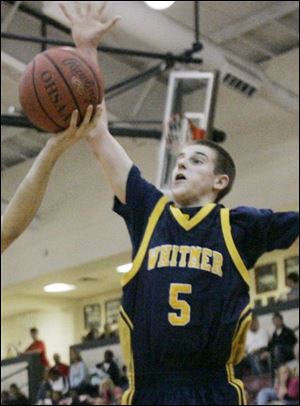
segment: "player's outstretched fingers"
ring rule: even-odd
[[[90,124],[90,129],[94,129],[97,125],[98,121],[100,118],[102,114],[103,110],[102,105],[97,105],[95,114]]]
[[[65,4],[59,3],[59,6],[61,9],[66,18],[68,19],[71,24],[73,24],[74,18],[74,16],[70,13],[69,9],[64,5]]]
[[[84,6],[80,3],[78,2],[80,1],[74,1],[73,4],[74,2],[75,9],[78,16],[83,17],[84,15],[84,11],[83,7],[86,7]]]
[[[74,130],[76,130],[78,121],[79,114],[78,110],[74,110],[72,113],[70,121],[69,129]]]
[[[121,20],[121,16],[117,16],[111,19],[111,20],[104,24],[103,31],[104,32],[106,33],[108,31],[119,21]]]
[[[101,16],[103,12],[106,7],[107,3],[107,1],[104,1],[102,5],[101,5],[98,10],[98,14],[101,18]]]
[[[86,5],[85,13],[88,17],[91,13],[92,11],[92,5],[90,1],[89,1],[85,3],[87,4]]]
[[[91,105],[90,104],[87,108],[83,121],[81,125],[81,127],[85,128],[88,127],[89,123],[90,123],[93,112],[93,106]]]

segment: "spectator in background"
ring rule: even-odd
[[[106,350],[104,354],[104,361],[98,364],[96,364],[96,367],[104,372],[109,375],[109,376],[112,380],[114,384],[115,385],[119,385],[120,379],[120,373],[119,368],[115,361],[114,360],[114,355],[112,351],[110,350]]]
[[[273,388],[264,388],[260,390],[257,396],[257,405],[267,405],[269,402],[278,400],[282,402],[283,405],[294,405],[299,404],[299,343],[295,343],[294,350],[295,359],[279,367]]]
[[[45,392],[45,396],[44,397],[39,399],[36,404],[39,405],[51,405],[53,404],[52,399],[52,393],[51,389],[49,389]]]
[[[17,385],[18,384],[13,383],[12,385],[11,383],[9,390],[10,394],[9,399],[9,404],[12,405],[30,405],[29,399],[22,393]]]
[[[49,399],[52,399],[53,392],[60,392],[64,397],[68,393],[69,389],[68,377],[61,375],[57,369],[51,368],[50,370],[45,372],[44,378],[38,390],[37,396],[37,400],[38,404],[49,404]]]
[[[68,393],[69,389],[69,387],[68,378],[60,374],[58,370],[52,368],[49,372],[48,382],[51,390],[53,392],[58,392],[62,394],[62,396],[64,396]]]
[[[93,326],[88,333],[83,339],[84,342],[95,340],[99,339],[99,332],[97,328]]]
[[[251,374],[254,375],[260,375],[270,370],[268,363],[269,354],[265,352],[268,348],[269,336],[266,330],[260,327],[259,322],[257,316],[253,315],[249,330],[248,330],[246,338],[246,354],[245,363],[250,364]]]
[[[61,405],[62,403],[62,401],[63,397],[61,392],[57,391],[52,391],[51,402],[52,400],[52,405]]]
[[[1,394],[1,405],[9,405],[10,395],[8,391],[2,391]]]
[[[45,370],[44,373],[43,379],[41,382],[36,396],[37,404],[45,404],[43,403],[46,398],[49,397],[49,391],[51,391],[49,381],[48,383],[49,370]]]
[[[287,277],[286,283],[290,288],[290,290],[288,294],[287,295],[287,299],[290,300],[298,299],[299,297],[299,275],[295,272],[291,272]]]
[[[65,377],[68,377],[69,373],[69,366],[61,362],[60,355],[57,353],[56,352],[53,356],[54,361],[54,365],[50,370],[50,371],[55,369],[56,370],[60,373],[59,374]]]
[[[115,386],[112,380],[108,378],[103,381],[99,390],[99,397],[95,398],[89,398],[89,400],[90,404],[95,405],[120,405],[121,403],[121,399],[123,392],[121,388],[117,386]]]
[[[286,364],[292,372],[293,376],[298,376],[299,378],[299,342],[297,342],[294,347],[294,359],[293,359]]]
[[[46,356],[46,347],[43,341],[38,339],[38,335],[39,333],[37,328],[31,328],[30,331],[31,336],[33,341],[31,345],[25,350],[25,353],[34,352],[39,352],[42,365],[46,368],[48,368],[49,364],[48,360]]]
[[[74,389],[70,390],[71,403],[67,403],[70,405],[91,405],[91,404],[88,400],[88,398],[86,398],[83,400],[80,399],[78,392]]]
[[[127,390],[129,386],[129,383],[127,373],[127,369],[126,365],[123,365],[121,373],[120,381],[119,382],[119,386],[121,387],[123,391]]]
[[[271,354],[271,360],[272,370],[277,369],[281,365],[294,358],[293,352],[293,348],[297,340],[294,332],[284,324],[283,317],[280,313],[274,313],[272,320],[275,327],[275,330],[269,343],[268,348]]]
[[[88,370],[80,355],[76,350],[72,348],[70,352],[71,365],[70,368],[69,373],[69,377],[70,389],[74,389],[80,394],[85,393],[86,389],[87,389],[88,379]]]
[[[100,336],[99,339],[107,339],[112,338],[117,336],[116,332],[114,331],[112,331],[112,327],[111,324],[107,323],[106,322],[104,326],[104,330],[103,332]]]

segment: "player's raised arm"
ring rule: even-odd
[[[95,125],[101,114],[101,109],[99,106],[97,113],[91,122],[91,118],[93,109],[90,105],[84,119],[80,127],[77,127],[78,111],[74,111],[72,115],[69,128],[61,133],[51,137],[36,159],[30,170],[18,188],[1,219],[1,253],[23,232],[33,219],[40,206],[48,184],[49,178],[55,163],[62,153],[87,134]]]
[[[105,102],[102,102],[103,113],[98,121],[96,129],[92,131],[87,139],[93,152],[101,166],[105,176],[109,182],[115,194],[121,202],[125,203],[126,197],[126,185],[129,172],[133,164],[125,151],[117,141],[112,136],[108,130]],[[73,39],[77,49],[93,58],[94,62],[98,64],[97,57],[97,47],[105,34],[116,24],[120,17],[116,17],[105,23],[102,22],[102,14],[105,6],[105,2],[98,10],[93,8],[90,2],[83,4],[76,2],[72,2],[73,4],[67,7],[61,3],[61,8],[71,26]]]
[[[102,102],[103,113],[97,123],[96,128],[92,130],[86,138],[96,158],[99,162],[105,177],[112,187],[114,193],[122,203],[126,203],[126,186],[129,173],[133,163],[123,148],[109,132],[107,125],[105,102]]]

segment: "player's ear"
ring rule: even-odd
[[[219,174],[221,175],[216,175],[214,185],[215,190],[216,190],[220,191],[224,189],[228,186],[229,182],[229,176],[225,174]]]

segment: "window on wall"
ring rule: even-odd
[[[266,293],[268,292],[277,290],[278,286],[278,282],[277,265],[276,263],[270,263],[272,264],[268,264],[260,266],[255,268],[255,279],[256,293],[259,294]]]

